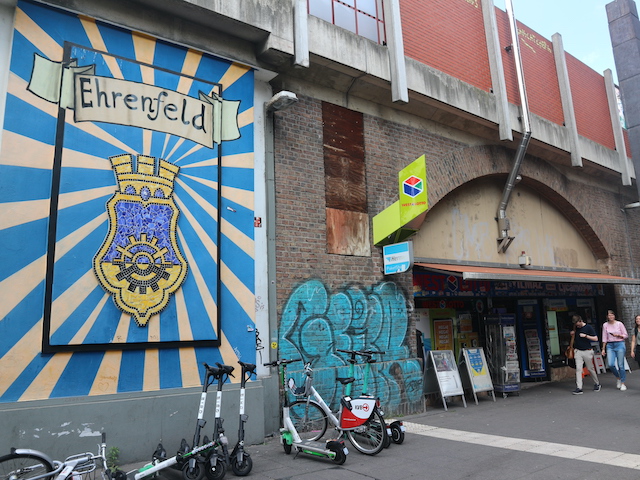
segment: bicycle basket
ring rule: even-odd
[[[311,381],[312,383],[311,377],[307,376],[303,386],[299,387],[296,386],[295,378],[289,378],[287,385],[291,393],[295,396],[300,396],[300,397],[309,395],[311,391]]]

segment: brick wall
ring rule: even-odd
[[[341,297],[354,304],[355,296],[370,299],[381,285],[392,283],[404,300],[405,318],[400,327],[402,344],[391,345],[410,359],[415,359],[415,317],[412,298],[412,275],[408,273],[386,277],[382,273],[381,250],[373,246],[369,257],[326,254],[325,189],[321,101],[300,95],[300,101],[284,114],[276,114],[275,124],[276,194],[276,266],[278,319],[288,318],[295,325],[296,309],[308,316],[317,313],[319,325],[336,311],[314,310],[314,304],[291,298],[307,285],[318,286],[312,291],[323,290],[329,299]],[[364,125],[367,207],[370,216],[374,216],[397,200],[397,172],[420,155],[426,154],[430,208],[454,190],[477,178],[491,176],[505,179],[512,166],[514,153],[499,146],[470,146],[432,133],[365,114]],[[640,276],[640,236],[629,233],[640,231],[640,209],[623,212],[619,208],[630,200],[606,188],[600,179],[584,176],[582,181],[574,173],[570,181],[558,166],[528,155],[521,168],[522,181],[542,194],[560,209],[582,234],[602,264],[602,271],[617,275]],[[619,309],[619,318],[629,324],[640,306],[635,287],[615,286],[607,291],[613,304],[599,307]],[[335,337],[327,337],[327,332],[309,327],[304,334],[286,334],[316,345],[315,349],[330,348],[344,340],[343,332],[336,331]],[[417,406],[409,404],[395,389],[386,389],[395,392],[388,401],[397,407],[396,412],[408,413]],[[318,382],[335,393],[334,378],[321,366]],[[399,367],[414,368],[410,360],[406,365],[393,361],[380,364],[388,373]],[[385,335],[398,334],[386,324]],[[317,354],[329,357],[330,349]],[[286,342],[281,331],[281,347]]]
[[[604,77],[571,55],[567,54],[566,59],[573,100],[577,126],[579,134],[611,149],[615,149],[615,144],[612,127],[609,115],[609,110],[605,86]]]
[[[486,91],[491,91],[491,81],[485,35],[480,0],[401,0],[401,8],[405,55]],[[520,45],[529,106],[532,113],[560,125],[564,124],[564,118],[551,39],[545,38],[530,28],[518,22]],[[609,116],[603,76],[567,53],[567,65],[579,134],[609,148],[614,149],[613,133]],[[496,20],[506,83],[508,102],[520,106],[520,100],[513,52],[504,49],[512,44],[508,16],[503,10],[495,8]]]
[[[546,39],[533,30],[518,21],[519,41],[529,106],[532,113],[558,124],[562,124],[564,119],[551,41]],[[521,104],[519,96],[515,65],[515,57],[512,50],[508,52],[505,48],[512,44],[508,15],[500,9],[496,9],[497,20],[502,56],[502,61],[504,67],[509,101],[517,105]]]
[[[404,38],[405,55],[486,91],[491,91],[491,81],[480,0],[401,0],[400,5]]]

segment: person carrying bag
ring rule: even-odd
[[[583,367],[586,367],[594,383],[593,390],[597,392],[601,389],[594,363],[594,354],[592,342],[597,342],[598,338],[594,329],[591,325],[586,324],[580,315],[573,315],[572,320],[574,324],[574,329],[571,333],[572,336],[570,346],[573,347],[573,352],[576,371],[576,389],[571,393],[578,395],[583,393]]]

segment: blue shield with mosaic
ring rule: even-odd
[[[118,189],[106,205],[109,221],[109,229],[106,239],[94,258],[94,270],[102,287],[111,294],[117,307],[124,312],[131,315],[139,326],[146,326],[151,316],[158,313],[166,307],[173,293],[180,288],[186,276],[188,267],[176,241],[177,223],[179,212],[173,198],[174,181],[180,168],[162,159],[140,155],[123,154],[109,158],[115,173]]]

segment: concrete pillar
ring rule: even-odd
[[[502,52],[500,46],[496,19],[495,14],[495,8],[493,0],[481,0],[488,56],[492,82],[492,88],[494,96],[496,100],[496,110],[498,122],[500,140],[513,141],[513,134],[510,121],[509,108],[504,71],[504,67],[502,61]]]
[[[579,145],[579,140],[570,84],[566,62],[566,58],[561,35],[556,32],[552,37],[554,56],[564,118],[564,124],[570,139],[571,157],[571,164],[575,167],[583,167]]]
[[[403,37],[401,23],[399,0],[386,0],[384,3],[384,14],[387,39],[386,38],[389,55],[392,96],[392,102],[403,103],[408,103],[409,99],[408,94],[407,76],[403,42]]]
[[[309,47],[308,13],[306,0],[294,0],[293,8],[294,22],[294,65],[300,67],[308,68],[310,64]]]
[[[623,185],[628,186],[632,185],[631,178],[631,170],[628,159],[622,126],[620,120],[616,91],[611,70],[609,69],[604,71],[605,86],[609,110],[610,118],[614,136],[616,150],[620,164],[621,178]]]
[[[635,172],[640,172],[640,23],[635,2],[631,0],[616,0],[606,5],[610,34],[624,112],[625,119],[627,126],[632,158]],[[640,185],[636,180],[636,185],[640,199]]]

